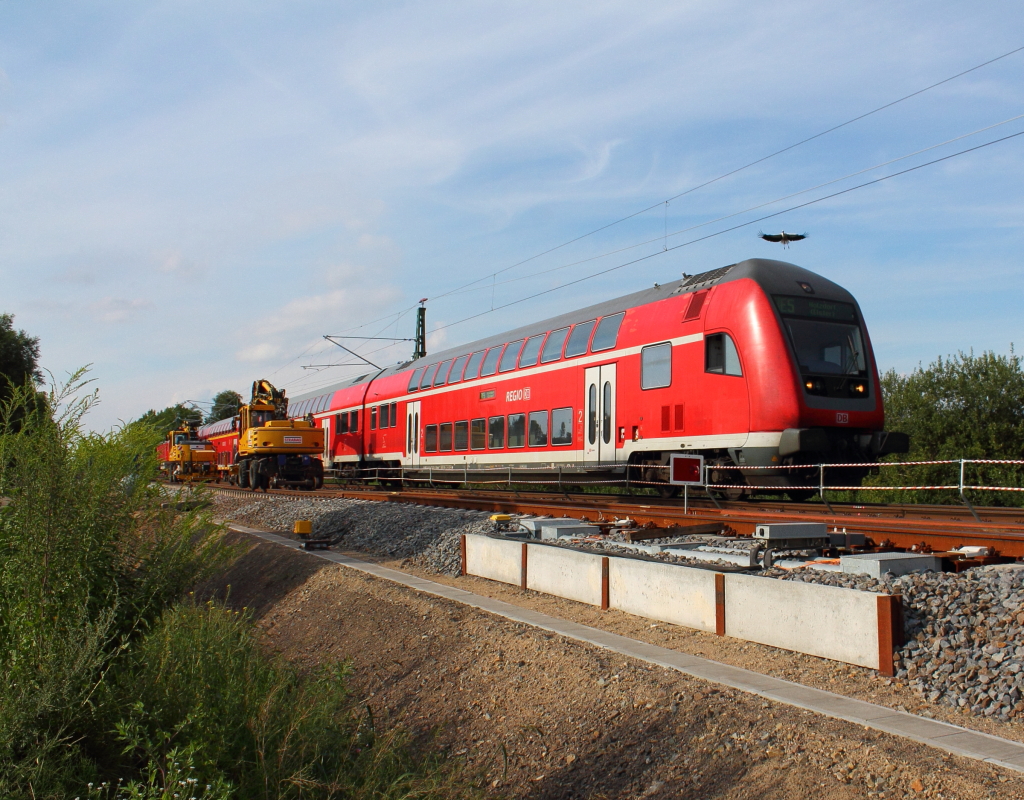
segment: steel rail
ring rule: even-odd
[[[980,507],[977,511],[990,519],[979,523],[964,507],[940,506],[833,505],[831,510],[819,504],[727,502],[717,506],[692,501],[685,511],[680,501],[651,497],[587,494],[575,495],[517,491],[485,491],[438,489],[393,490],[382,488],[326,488],[316,492],[297,490],[270,490],[266,493],[218,485],[215,490],[259,498],[268,495],[305,499],[343,498],[444,506],[492,512],[581,517],[593,522],[630,518],[640,525],[650,524],[661,528],[719,522],[737,535],[751,535],[758,524],[784,522],[823,522],[831,529],[864,534],[870,545],[946,553],[963,546],[986,546],[1002,557],[1024,558],[1024,510]]]

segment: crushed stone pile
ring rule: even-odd
[[[495,527],[486,512],[342,498],[336,499],[285,500],[265,498],[238,505],[230,511],[230,518],[239,522],[278,531],[291,532],[294,521],[302,519],[312,520],[314,537],[330,538],[343,547],[398,559],[408,558],[426,570],[440,574],[457,575],[461,572],[460,539],[462,534],[492,533]]]
[[[900,649],[896,677],[925,695],[929,701],[974,714],[1001,719],[1024,718],[1024,566],[1008,565],[972,568],[961,573],[914,573],[897,577],[885,576],[881,579],[808,569],[796,571],[770,570],[761,574],[786,580],[811,582],[868,591],[903,595],[905,645]]]
[[[756,573],[766,577],[902,595],[906,642],[897,655],[897,680],[904,681],[930,701],[969,713],[1003,720],[1024,718],[1024,567],[1011,565],[1004,567],[979,567],[960,573],[918,573],[880,578],[809,569],[787,570],[775,568]],[[291,531],[295,519],[312,519],[314,535],[333,539],[344,547],[397,559],[408,558],[421,567],[436,574],[459,575],[461,534],[493,534],[496,528],[486,512],[351,499],[286,500],[275,498],[253,500],[217,500],[220,513],[240,522],[279,531]],[[558,541],[552,544],[618,555],[631,554],[614,540]],[[710,566],[708,561],[697,562],[672,553],[645,553],[640,557],[693,566]]]

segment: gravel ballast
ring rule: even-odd
[[[1004,567],[980,567],[960,573],[919,573],[882,579],[809,569],[786,570],[772,569],[756,573],[767,577],[903,595],[906,644],[898,652],[896,679],[909,685],[929,701],[966,713],[1005,721],[1024,717],[1024,568],[1012,565]],[[460,574],[459,542],[462,534],[490,534],[496,529],[487,512],[352,499],[234,498],[216,494],[217,515],[271,530],[290,532],[295,519],[312,519],[314,536],[332,539],[339,546],[395,559],[408,559],[428,572],[453,576]],[[611,541],[588,541],[583,547],[595,552],[628,553]],[[670,554],[651,554],[654,559],[684,564],[690,559]]]
[[[291,532],[295,520],[312,520],[314,538],[326,538],[343,547],[398,559],[409,558],[425,569],[439,574],[456,575],[460,574],[460,537],[464,534],[484,534],[493,532],[494,526],[486,512],[352,499],[280,499],[268,497],[256,500],[227,498],[218,502],[218,513],[239,522],[282,532]]]

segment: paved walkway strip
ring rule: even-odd
[[[310,551],[308,554],[426,593],[445,598],[493,614],[721,685],[789,705],[913,740],[956,755],[972,758],[1024,773],[1024,744],[814,688],[636,640],[584,625],[554,617],[330,551]],[[229,523],[231,529],[253,535],[266,541],[307,552],[295,541],[283,536]]]

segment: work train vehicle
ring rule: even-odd
[[[668,464],[672,454],[693,453],[705,456],[708,483],[728,484],[731,496],[742,496],[746,484],[786,489],[818,482],[818,471],[807,466],[824,462],[865,464],[863,469],[843,471],[843,482],[860,481],[880,455],[908,450],[907,436],[883,430],[884,414],[876,365],[859,307],[850,293],[819,275],[785,262],[753,259],[645,290],[351,380],[292,401],[289,416],[313,415],[325,432],[324,465],[353,476],[481,482],[558,476],[562,482],[619,481],[658,486],[668,495]],[[200,431],[215,442],[229,434],[222,421]]]

